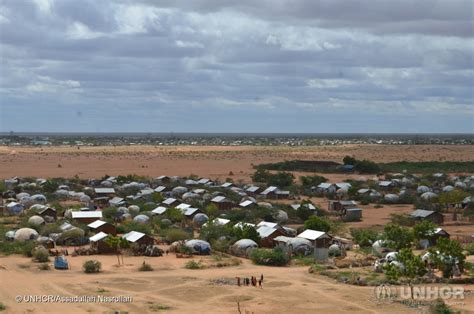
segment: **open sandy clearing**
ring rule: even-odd
[[[381,311],[389,313],[410,313],[414,310],[399,304],[380,305],[372,301],[372,287],[356,287],[337,283],[324,277],[309,274],[306,267],[289,267],[281,268],[256,266],[245,260],[241,266],[236,267],[199,270],[189,270],[182,267],[186,261],[170,256],[145,259],[156,269],[152,272],[138,272],[137,268],[144,261],[143,257],[125,257],[126,267],[115,268],[116,256],[95,256],[102,262],[104,273],[88,275],[81,272],[80,267],[84,261],[92,257],[69,257],[72,269],[68,271],[38,271],[36,265],[26,258],[18,256],[0,258],[0,281],[2,285],[0,292],[0,300],[8,307],[8,311],[14,313],[26,312],[33,313],[65,313],[126,311],[132,313],[144,313],[153,312],[153,305],[171,307],[166,311],[180,313],[237,313],[237,301],[240,301],[242,312],[257,313],[380,313]],[[131,296],[134,302],[105,304],[106,303],[41,304],[15,303],[15,295],[58,295],[69,296],[84,295]],[[262,273],[266,276],[263,289],[251,287],[239,287],[235,285],[235,276],[248,277],[252,275],[258,276]],[[232,280],[232,285],[218,285],[211,281],[225,278]]]

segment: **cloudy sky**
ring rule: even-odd
[[[321,0],[238,0],[101,1],[93,0],[0,0],[0,131],[105,132],[420,132],[474,133],[473,83],[474,79],[473,0],[448,0],[429,1],[419,0]]]

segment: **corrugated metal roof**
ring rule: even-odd
[[[213,202],[218,202],[216,203],[222,202],[227,199],[223,196],[217,196],[215,197],[210,201]]]
[[[102,218],[102,212],[100,211],[74,211],[71,213],[73,219],[82,218]]]
[[[165,186],[159,186],[153,190],[156,192],[161,192],[167,189],[166,188]]]
[[[409,215],[412,217],[417,217],[424,218],[429,216],[435,212],[433,211],[431,211],[422,209],[418,209],[414,211]]]
[[[191,205],[184,203],[182,203],[177,206],[175,207],[178,209],[186,209],[190,207],[191,207]]]
[[[103,232],[99,232],[99,233],[89,238],[89,241],[92,242],[96,242],[106,238],[109,235]]]
[[[167,208],[162,206],[160,206],[152,210],[152,213],[160,215],[166,212],[167,210]]]
[[[274,232],[278,230],[276,229],[271,227],[265,226],[260,226],[257,230],[258,233],[261,238],[265,238],[269,236]]]
[[[87,225],[90,228],[96,229],[97,228],[107,223],[107,222],[101,220],[97,220]]]
[[[254,202],[250,200],[247,200],[239,204],[239,206],[244,207],[246,207],[252,204],[254,204]]]
[[[199,208],[187,207],[188,208],[181,209],[181,212],[186,216],[190,216],[194,214],[195,212],[199,210]]]
[[[140,232],[134,231],[132,231],[128,233],[123,235],[122,237],[126,239],[128,241],[133,243],[137,241],[142,238],[145,234]]]
[[[274,228],[278,226],[278,224],[277,223],[262,221],[256,225],[258,226],[256,227],[266,226],[272,228]]]
[[[308,229],[297,235],[297,237],[302,238],[304,238],[313,241],[320,238],[329,238],[329,237],[325,232]]]
[[[174,198],[169,198],[165,199],[163,202],[162,200],[162,204],[170,205],[175,202],[178,201]]]
[[[95,188],[94,190],[96,194],[113,194],[115,193],[115,189],[113,188]]]
[[[271,192],[275,192],[278,191],[278,187],[274,186],[269,186],[271,187],[267,187],[263,192],[260,193],[263,195],[265,195]]]

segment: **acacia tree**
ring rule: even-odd
[[[121,263],[120,260],[120,255],[122,258],[122,264],[124,264],[122,250],[124,248],[128,248],[129,244],[127,240],[121,237],[111,235],[107,235],[109,236],[105,239],[105,243],[114,250],[117,256],[118,262],[119,267]]]
[[[427,270],[425,264],[422,260],[420,256],[413,254],[412,250],[408,248],[402,248],[398,253],[396,257],[396,261],[400,263],[399,265],[395,264],[388,264],[385,268],[385,274],[388,279],[397,281],[401,279],[405,279],[409,284],[412,300],[414,297],[413,288],[413,284],[414,280],[426,274]]]
[[[413,245],[414,237],[412,230],[408,228],[392,224],[389,224],[384,227],[384,232],[382,235],[382,239],[386,242],[388,246],[394,249],[399,250],[405,248],[409,248]]]
[[[438,226],[434,223],[433,222],[428,220],[424,220],[413,227],[413,230],[414,238],[419,241],[420,240],[426,239],[433,235],[436,230]]]
[[[438,201],[440,205],[444,205],[447,211],[449,204],[458,204],[462,202],[465,197],[469,195],[469,194],[459,189],[455,189],[453,190],[445,193],[441,193],[438,198]],[[457,220],[457,210],[458,210],[457,206],[455,206],[453,217],[454,220]]]
[[[458,241],[445,238],[440,238],[437,242],[435,246],[430,249],[429,251],[435,264],[437,268],[441,270],[444,278],[448,278],[453,276],[454,270],[457,265],[462,273],[466,257],[463,253],[463,249],[461,245]]]

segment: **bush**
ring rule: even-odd
[[[471,244],[468,244],[465,248],[469,256],[470,255],[474,255],[474,243],[469,243]]]
[[[84,261],[83,268],[84,272],[87,273],[97,273],[101,271],[101,264],[99,261],[95,260],[89,260],[85,262]]]
[[[448,305],[446,305],[444,301],[442,299],[438,299],[435,304],[432,304],[429,308],[429,313],[438,314],[446,314],[457,313],[450,309]]]
[[[51,268],[49,264],[47,263],[43,263],[39,265],[38,268],[40,270],[50,270]]]
[[[142,262],[144,263],[140,266],[138,270],[141,271],[153,271],[153,269],[151,265],[144,262]]]
[[[254,249],[250,251],[250,257],[252,261],[256,264],[260,265],[279,266],[286,266],[290,261],[290,257],[281,247],[277,247],[273,249]]]
[[[193,260],[190,260],[192,261],[188,261],[185,265],[185,268],[188,269],[201,269],[205,268],[205,265],[200,261],[197,262]]]
[[[4,311],[6,308],[6,306],[2,303],[0,301],[0,311]]]
[[[316,216],[310,216],[304,223],[304,228],[306,229],[310,229],[318,231],[328,232],[331,228],[331,224],[325,218],[321,218]]]
[[[360,160],[362,161],[357,161],[354,166],[354,170],[360,173],[371,174],[379,173],[380,171],[380,167],[374,162],[367,160]]]
[[[378,236],[378,234],[375,230],[369,229],[351,229],[351,234],[353,238],[355,243],[359,245],[361,247],[370,247],[376,240]]]
[[[166,233],[166,240],[170,241],[168,242],[172,242],[184,240],[190,238],[190,236],[186,231],[179,229],[169,229]]]
[[[33,252],[33,260],[36,262],[44,263],[49,261],[49,254],[48,250],[42,247],[42,248],[35,249]]]

